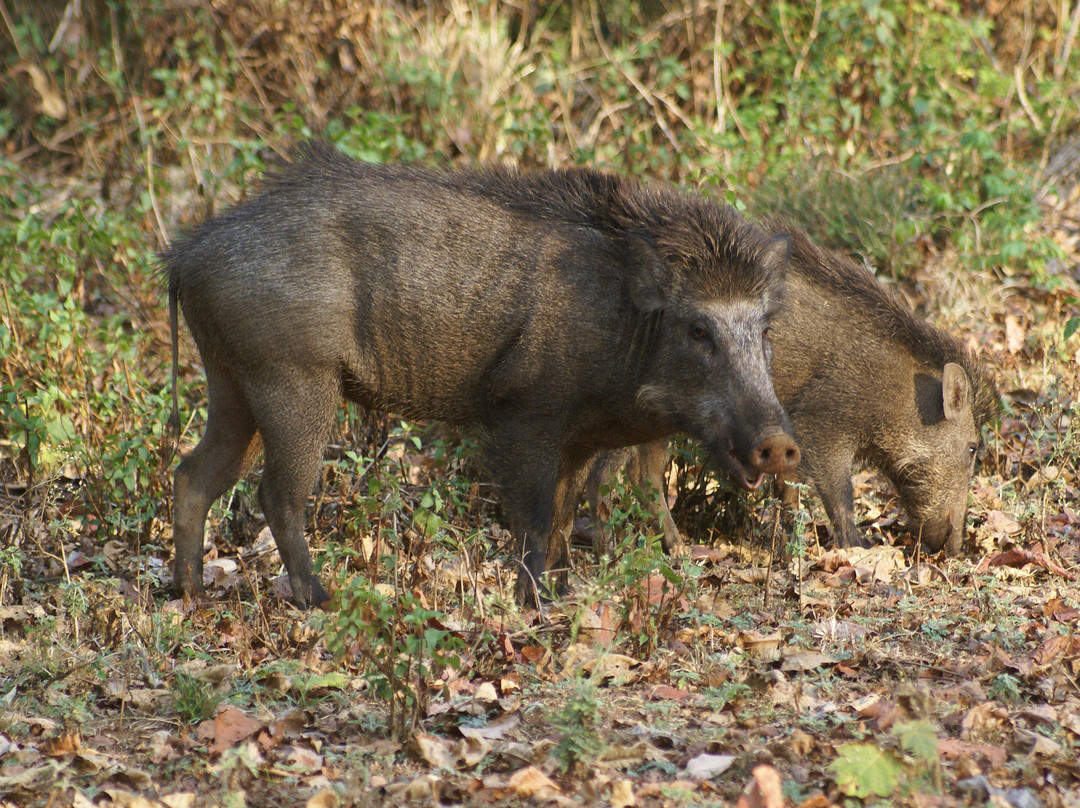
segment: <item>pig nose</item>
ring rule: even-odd
[[[751,451],[749,459],[751,467],[758,472],[777,474],[792,471],[798,466],[801,456],[800,450],[792,437],[786,433],[780,432],[769,436],[763,440]]]

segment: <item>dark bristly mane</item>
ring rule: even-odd
[[[595,230],[611,238],[638,237],[646,239],[671,265],[690,268],[689,276],[675,277],[676,285],[687,284],[701,292],[721,297],[779,295],[779,274],[762,268],[761,254],[768,240],[763,231],[728,205],[660,184],[645,183],[598,170],[578,167],[529,171],[503,166],[476,168],[438,168],[416,165],[375,165],[356,162],[326,143],[318,141],[299,145],[292,151],[292,162],[272,171],[263,181],[262,190],[284,189],[317,177],[321,183],[341,183],[344,177],[368,176],[384,180],[396,177],[479,196],[523,215]]]
[[[788,273],[827,287],[831,294],[851,301],[851,311],[866,311],[866,323],[880,330],[881,338],[896,341],[906,346],[917,360],[928,366],[939,368],[950,362],[960,364],[972,385],[974,417],[977,425],[982,426],[995,417],[999,409],[999,399],[993,383],[986,370],[959,340],[914,314],[895,294],[881,283],[868,271],[840,252],[826,250],[814,244],[805,232],[780,217],[765,217],[762,224],[768,232],[789,234],[792,248]]]

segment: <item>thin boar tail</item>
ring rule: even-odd
[[[171,278],[168,286],[170,331],[171,341],[171,354],[172,364],[171,368],[172,408],[168,423],[168,428],[174,439],[174,451],[179,446],[180,427],[178,400],[178,284]]]

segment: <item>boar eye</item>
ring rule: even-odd
[[[691,325],[690,331],[690,335],[693,340],[701,342],[708,341],[710,337],[708,330],[703,326],[699,324]]]

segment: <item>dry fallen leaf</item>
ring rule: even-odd
[[[611,795],[609,801],[611,808],[628,808],[637,804],[633,789],[633,785],[631,781],[627,779],[623,779],[612,782],[611,791]]]
[[[831,665],[835,665],[839,660],[829,655],[817,652],[807,651],[799,651],[782,655],[781,670],[785,672],[803,672]]]
[[[984,572],[989,568],[1001,566],[1017,568],[1024,568],[1030,565],[1044,568],[1069,581],[1075,580],[1075,576],[1066,570],[1041,551],[1035,551],[1018,548],[1013,548],[998,554],[992,558],[984,559],[975,570],[976,574]]]
[[[41,68],[34,64],[26,64],[23,68],[29,75],[34,89],[41,98],[39,109],[44,114],[57,119],[67,117],[67,106],[64,100],[53,86],[48,76]]]
[[[339,801],[336,792],[331,788],[324,788],[308,799],[305,803],[305,808],[337,808]]]
[[[453,755],[450,740],[437,736],[425,733],[420,733],[413,737],[409,745],[411,751],[433,768],[453,769]]]
[[[51,757],[61,757],[78,752],[82,746],[80,732],[76,729],[44,740],[39,747],[42,753]]]
[[[543,799],[552,795],[558,794],[560,790],[557,784],[539,769],[533,766],[529,766],[515,772],[510,778],[508,786],[515,796],[522,798],[532,798]]]
[[[492,749],[492,742],[485,738],[475,737],[464,737],[454,745],[455,768],[460,769],[470,769],[478,766]]]
[[[229,705],[223,708],[214,719],[209,719],[201,723],[195,733],[200,740],[213,741],[210,750],[215,755],[250,737],[264,727],[263,723],[248,716],[236,707]]]
[[[782,638],[779,632],[774,633],[766,636],[755,630],[740,631],[737,640],[737,645],[742,648],[751,656],[766,660],[774,660],[779,658],[779,648]]]
[[[192,792],[177,792],[179,793],[167,794],[160,797],[160,801],[170,808],[193,808],[196,804],[197,795]]]
[[[745,786],[742,794],[736,804],[736,808],[784,808],[786,802],[783,794],[780,774],[774,767],[766,765],[759,765],[753,769],[751,781]]]
[[[481,727],[460,726],[459,731],[465,738],[483,738],[489,740],[502,740],[507,733],[519,725],[521,720],[520,712],[513,712],[502,716]]]
[[[1006,315],[1005,319],[1006,347],[1009,353],[1014,355],[1018,353],[1023,349],[1026,337],[1026,334],[1017,317],[1013,315]]]
[[[736,568],[731,571],[732,577],[741,582],[746,583],[763,583],[769,578],[769,569],[765,567],[748,567],[744,568]]]
[[[703,753],[688,760],[685,769],[686,776],[698,779],[710,779],[726,771],[734,762],[736,758],[732,755],[718,755]]]

